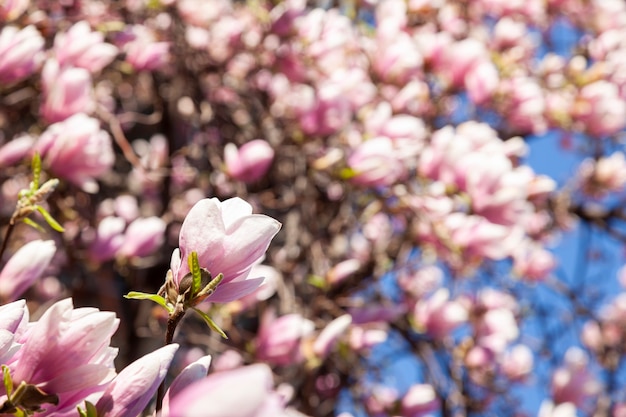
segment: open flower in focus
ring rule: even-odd
[[[263,257],[272,239],[280,229],[281,224],[271,217],[260,214],[252,214],[252,206],[240,198],[232,198],[221,202],[216,198],[202,200],[194,205],[183,222],[179,238],[179,248],[174,251],[171,261],[171,269],[174,281],[180,294],[185,292],[181,285],[185,285],[184,279],[190,272],[188,258],[193,251],[197,253],[199,266],[207,270],[214,277],[219,274],[223,274],[223,279],[213,294],[207,300],[214,302],[229,302],[242,297],[252,292],[263,282],[263,278],[255,277],[249,279],[249,274],[254,264]]]

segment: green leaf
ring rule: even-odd
[[[50,226],[51,227],[58,232],[64,232],[64,228],[41,206],[37,205],[36,208],[42,215],[46,221]]]
[[[97,411],[95,405],[89,401],[85,401],[85,409],[83,409],[79,406],[77,406],[78,411],[80,415],[80,417],[98,417]]]
[[[45,230],[38,224],[32,220],[26,217],[22,219],[22,222],[32,227],[38,231],[42,233],[45,233]]]
[[[173,308],[167,304],[166,300],[161,295],[145,293],[141,292],[132,291],[125,295],[124,294],[124,298],[131,299],[143,300],[145,299],[150,300],[158,304],[167,309],[170,314],[173,312]]]
[[[10,375],[10,371],[7,365],[2,365],[3,379],[4,386],[6,392],[9,397],[13,391],[13,382]]]
[[[190,299],[193,299],[198,293],[202,287],[202,275],[199,264],[197,252],[192,251],[188,259],[188,263],[190,271],[192,274],[192,286],[191,295]]]
[[[33,178],[31,186],[31,191],[35,191],[39,188],[39,184],[41,172],[41,160],[40,156],[38,152],[35,152],[35,153],[31,162],[31,166],[33,173]]]
[[[227,339],[229,339],[228,338],[224,331],[204,312],[194,307],[192,307],[193,310],[199,314],[210,328],[220,334],[222,338]]]

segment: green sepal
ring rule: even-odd
[[[22,219],[22,222],[32,227],[38,231],[42,233],[45,233],[45,230],[38,224],[34,221],[29,218],[26,217]]]
[[[9,367],[5,365],[2,365],[3,381],[6,393],[10,398],[10,396],[13,391],[13,382],[11,378]]]
[[[328,284],[324,277],[323,277],[319,275],[309,275],[307,279],[307,283],[319,289],[325,290],[328,286]]]
[[[42,215],[50,227],[51,227],[58,232],[64,232],[64,229],[42,206],[37,205],[36,208]]]
[[[77,406],[78,411],[81,417],[98,417],[96,408],[94,404],[88,401],[85,401],[85,407],[84,411],[80,406]]]
[[[228,337],[222,329],[204,312],[194,307],[192,307],[193,310],[199,314],[210,328],[220,334],[222,338],[227,339],[228,339]]]
[[[145,299],[150,300],[158,304],[167,309],[170,314],[174,311],[173,307],[169,306],[164,297],[159,295],[133,291],[132,291],[125,295],[124,294],[124,298],[131,299],[143,300]]]
[[[39,183],[41,172],[41,158],[38,152],[35,152],[31,162],[31,167],[33,174],[33,179],[31,185],[31,191],[33,192],[39,189]]]
[[[341,169],[339,173],[341,179],[350,179],[356,176],[358,174],[357,173],[354,169],[346,167],[346,168]]]
[[[192,251],[189,257],[188,256],[188,261],[189,269],[192,274],[192,282],[191,295],[190,299],[194,298],[202,288],[202,275],[201,270],[199,265],[197,252]]]

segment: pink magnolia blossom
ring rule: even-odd
[[[52,125],[41,135],[35,148],[41,155],[45,165],[56,175],[69,181],[89,192],[97,192],[98,186],[95,179],[106,173],[113,165],[115,159],[109,134],[100,128],[98,120],[89,117],[83,113],[79,113],[72,116],[66,120]]]
[[[449,300],[450,295],[448,289],[442,288],[435,292],[432,296],[427,299],[418,301],[414,312],[415,322],[419,329],[435,338],[442,338],[448,335],[459,326],[468,321],[468,311],[460,302]]]
[[[28,384],[35,385],[47,394],[58,396],[59,401],[58,405],[43,404],[46,412],[38,415],[58,415],[75,409],[76,405],[90,395],[102,392],[115,373],[113,362],[118,350],[109,347],[110,339],[117,328],[119,322],[114,313],[98,311],[94,308],[84,308],[74,309],[70,298],[53,304],[36,323],[31,323],[29,330],[17,341],[23,345],[9,363],[12,378],[15,386],[23,381]]]
[[[95,108],[94,96],[91,75],[86,69],[70,67],[71,68],[61,68],[58,62],[53,59],[48,59],[42,71],[42,78],[43,100],[40,111],[41,115],[47,122],[52,123],[62,121],[73,115],[81,113],[91,113]]]
[[[211,355],[202,356],[202,357],[185,367],[172,382],[164,396],[163,401],[161,415],[165,416],[169,415],[169,403],[174,398],[183,390],[195,382],[204,379],[208,374],[209,367],[211,364]]]
[[[391,139],[381,136],[366,141],[359,145],[347,159],[348,165],[354,172],[354,176],[349,180],[357,185],[368,186],[387,186],[392,184],[406,175],[406,169],[400,160],[400,154],[394,147]]]
[[[326,275],[325,279],[328,284],[333,285],[337,284],[348,278],[357,271],[361,268],[362,264],[359,260],[354,258],[340,262],[331,268]]]
[[[29,315],[25,300],[20,300],[0,306],[0,364],[8,364],[22,345],[18,342],[22,337],[27,328],[27,324]]]
[[[274,158],[274,151],[270,145],[264,140],[258,139],[246,143],[238,149],[234,144],[228,143],[224,149],[224,160],[227,172],[230,176],[238,180],[250,183],[257,181],[263,177],[269,169]]]
[[[578,415],[576,407],[574,403],[568,402],[556,404],[549,400],[544,400],[541,404],[540,408],[537,415],[539,417],[577,417]]]
[[[387,340],[389,331],[389,327],[387,323],[381,322],[371,322],[373,323],[359,324],[360,325],[354,324],[351,327],[348,340],[350,348],[356,352],[367,350]]]
[[[585,159],[579,167],[579,176],[582,183],[581,188],[584,193],[593,197],[603,197],[610,192],[620,192],[626,185],[626,159],[622,152],[616,152],[607,157],[602,157],[597,160]]]
[[[548,277],[557,264],[553,254],[549,251],[541,246],[530,242],[524,242],[514,251],[513,258],[514,262],[513,269],[515,274],[530,281],[541,281]]]
[[[128,35],[131,39],[123,45],[123,49],[126,54],[126,60],[136,71],[140,71],[144,70],[149,71],[159,69],[169,62],[169,54],[170,42],[158,42],[153,33],[147,27],[140,25],[131,26]]]
[[[143,356],[123,369],[107,387],[95,406],[99,416],[124,417],[134,417],[140,414],[149,402],[166,375],[170,364],[179,346],[175,344],[169,344]]]
[[[541,133],[545,130],[547,125],[544,114],[546,105],[545,100],[544,93],[542,89],[535,80],[527,77],[519,76],[513,78],[504,80],[499,84],[499,92],[505,99],[505,108],[501,109],[508,122],[515,130],[521,133]]]
[[[21,247],[8,261],[0,273],[0,299],[6,302],[15,300],[38,279],[39,279],[50,263],[56,251],[56,244],[52,241],[34,240]]]
[[[261,322],[256,343],[256,354],[257,358],[272,364],[281,365],[288,365],[301,362],[304,358],[301,351],[301,345],[302,339],[312,333],[314,329],[314,323],[298,314],[289,314],[276,318],[274,312],[268,310],[264,315]]]
[[[268,365],[257,364],[212,374],[205,378],[196,382],[184,389],[170,401],[170,417],[195,417],[201,415],[205,417],[286,417],[287,415],[284,410],[284,400],[280,394],[273,390],[272,373]]]
[[[473,65],[466,75],[464,80],[470,100],[476,104],[482,104],[488,101],[496,91],[499,83],[499,74],[494,64],[488,60],[484,60]]]
[[[406,417],[420,417],[437,410],[440,406],[440,402],[434,389],[430,384],[417,384],[412,386],[404,396],[401,401],[402,415]]]
[[[275,294],[283,278],[280,272],[275,268],[267,265],[259,264],[255,264],[252,268],[250,275],[257,277],[257,276],[264,277],[263,283],[255,290],[251,293],[229,304],[229,311],[235,313],[244,311],[254,306],[261,301],[267,300]]]
[[[623,99],[619,94],[618,87],[613,83],[604,80],[600,80],[582,87],[574,111],[573,117],[582,124],[584,130],[594,137],[599,138],[614,134],[623,129],[626,125],[626,104]]]
[[[57,34],[54,41],[54,50],[55,56],[61,67],[76,67],[83,68],[92,73],[99,72],[114,59],[118,52],[118,48],[113,45],[104,42],[104,36],[98,32],[92,32],[89,24],[85,21],[80,21],[72,26],[67,32]]]
[[[552,380],[552,396],[556,404],[571,403],[578,407],[583,407],[586,402],[590,400],[601,391],[601,386],[599,382],[589,370],[588,358],[586,353],[581,349],[577,347],[571,347],[566,351],[564,364],[553,373]]]
[[[0,33],[0,83],[4,84],[8,84],[25,79],[36,71],[43,58],[44,39],[34,26],[28,26],[20,30],[12,26],[5,26]]]
[[[115,255],[124,242],[124,235],[125,223],[122,218],[111,216],[109,216],[102,219],[98,225],[96,232],[96,236],[89,246],[88,251],[91,259],[102,262],[113,259]]]
[[[0,167],[5,167],[13,165],[22,160],[25,156],[29,154],[35,142],[35,138],[29,135],[24,135],[19,137],[18,137],[3,145],[0,149]]]
[[[30,0],[4,0],[2,4],[0,4],[0,19],[3,19],[5,21],[10,21],[14,20],[24,13],[30,4]]]
[[[127,228],[124,237],[124,241],[117,254],[124,257],[143,257],[151,254],[163,244],[166,227],[166,223],[158,217],[152,216],[153,217],[135,219]]]
[[[336,343],[341,336],[346,333],[352,323],[352,316],[349,314],[345,314],[331,321],[320,333],[313,344],[313,352],[320,357],[325,357],[336,344]]]
[[[532,373],[534,360],[533,358],[533,354],[530,348],[525,345],[518,344],[505,353],[504,357],[501,360],[501,365],[502,371],[510,380],[522,380]]]
[[[216,291],[207,299],[212,302],[228,302],[242,297],[252,292],[263,282],[263,278],[249,278],[250,270],[264,255],[272,239],[280,229],[281,224],[272,218],[261,214],[252,214],[252,206],[240,198],[232,198],[221,202],[216,198],[199,200],[190,210],[182,225],[179,238],[179,247],[172,253],[171,266],[174,280],[177,285],[189,272],[188,257],[192,251],[197,252],[200,267],[206,268],[214,277],[221,273],[225,276]]]

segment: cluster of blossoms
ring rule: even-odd
[[[497,412],[510,385],[527,382],[540,357],[524,331],[524,320],[539,315],[532,301],[517,298],[536,289],[562,289],[556,257],[546,246],[575,225],[574,215],[626,240],[615,220],[626,219],[620,205],[626,183],[626,162],[620,135],[626,127],[626,5],[620,0],[473,0],[368,0],[323,7],[313,1],[147,0],[57,2],[10,0],[0,3],[0,212],[8,224],[0,255],[12,252],[0,273],[1,364],[5,375],[0,414],[76,415],[76,405],[89,416],[130,416],[141,414],[179,356],[198,347],[216,349],[215,339],[179,330],[188,311],[193,309],[216,334],[232,335],[228,345],[219,345],[214,373],[207,377],[210,359],[203,351],[156,400],[162,416],[281,416],[290,399],[309,414],[331,414],[342,389],[374,417]],[[592,355],[571,347],[552,374],[550,394],[537,413],[544,417],[621,411],[614,387],[595,411],[591,402],[602,393],[593,364],[618,373],[623,353],[623,295],[599,309],[575,309],[588,317],[579,339]],[[586,157],[565,187],[527,165],[534,148],[525,140],[549,131],[561,137],[562,151],[584,151]],[[402,388],[370,381],[361,367],[399,338],[427,371]],[[119,323],[115,314],[71,305],[70,293],[78,306],[98,300],[132,323],[149,317],[139,330],[120,325],[126,364],[142,353],[135,342],[155,336],[164,325],[166,346],[137,360],[116,374],[110,340]],[[43,238],[15,227],[37,210],[61,235]],[[141,289],[126,298],[153,300],[165,310],[118,306],[122,288]],[[24,161],[41,158],[45,174],[61,179],[39,185],[40,166],[29,186]],[[22,294],[34,297],[31,311],[52,304],[38,321],[29,324]],[[274,387],[270,366],[286,380],[298,373],[294,386]],[[564,42],[557,34],[564,26],[574,39]],[[581,301],[567,291],[561,292],[573,305]],[[16,229],[27,244],[14,243]],[[232,392],[246,391],[245,403]],[[269,245],[283,227],[274,249]]]

